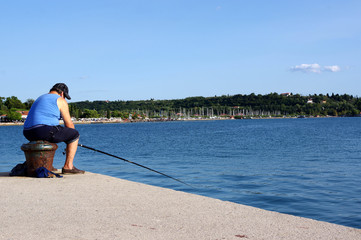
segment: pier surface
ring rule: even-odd
[[[361,239],[361,229],[357,229],[319,221],[284,214],[196,195],[133,182],[93,173],[87,173],[83,175],[66,175],[62,178],[43,179],[22,177],[10,177],[5,173],[0,173],[0,180],[1,197],[0,202],[0,239],[139,239],[240,239],[285,239],[289,240],[312,239]]]

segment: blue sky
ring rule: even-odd
[[[57,82],[64,82],[69,86],[72,102],[87,100],[124,100],[175,99],[193,96],[213,96],[256,93],[261,94],[291,92],[305,95],[317,93],[346,93],[361,97],[361,1],[357,0],[305,0],[301,1],[263,0],[191,0],[50,0],[0,0],[0,79],[1,83],[0,97],[16,96],[23,101],[30,98],[34,99],[46,92]]]

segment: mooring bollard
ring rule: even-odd
[[[53,163],[53,159],[56,151],[58,147],[57,144],[48,142],[46,141],[31,141],[31,142],[24,144],[21,146],[21,150],[23,150],[26,158],[27,170],[27,176],[34,177],[36,176],[36,169],[40,167],[44,167],[51,171],[52,169]]]

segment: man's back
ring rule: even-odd
[[[60,113],[59,109],[57,105],[57,100],[60,96],[56,94],[44,94],[37,99],[32,106],[30,110],[27,118],[24,125],[24,129],[28,129],[38,125],[45,125],[54,126],[59,125]]]

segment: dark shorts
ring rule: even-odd
[[[54,143],[64,142],[68,144],[75,141],[79,138],[79,134],[77,130],[72,128],[63,127],[59,125],[57,126],[53,126],[43,125],[41,126],[37,126],[30,129],[24,129],[23,131],[24,137],[30,141],[32,141],[43,140]]]

